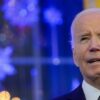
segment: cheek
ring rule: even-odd
[[[82,50],[77,50],[75,57],[75,60],[78,67],[83,66],[84,62],[84,57],[85,55]]]
[[[77,56],[77,60],[78,66],[82,66],[82,63],[83,59],[82,54],[78,53]]]
[[[87,54],[87,50],[88,52],[87,48],[87,44],[82,45],[84,44],[76,44],[74,50],[73,48],[74,61],[77,66],[83,66],[84,62],[85,62],[85,58]]]

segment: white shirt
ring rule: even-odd
[[[85,81],[83,81],[82,86],[82,88],[86,98],[86,100],[97,100],[100,95],[100,90],[92,86]]]

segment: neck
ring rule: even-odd
[[[100,90],[100,77],[99,79],[95,79],[90,81],[86,80],[85,80],[87,83]]]

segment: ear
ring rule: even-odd
[[[72,49],[73,55],[73,59],[76,66],[79,67],[78,60],[78,58],[76,50],[74,48]]]

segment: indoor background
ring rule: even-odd
[[[21,98],[19,99],[24,100],[50,100],[55,97],[58,96],[62,95],[71,91],[77,87],[82,81],[82,78],[78,68],[74,65],[73,61],[70,41],[71,39],[70,33],[70,29],[71,23],[76,14],[84,9],[87,9],[93,7],[100,7],[100,1],[98,0],[0,0],[0,91],[4,90],[9,91],[12,97],[16,96]]]

